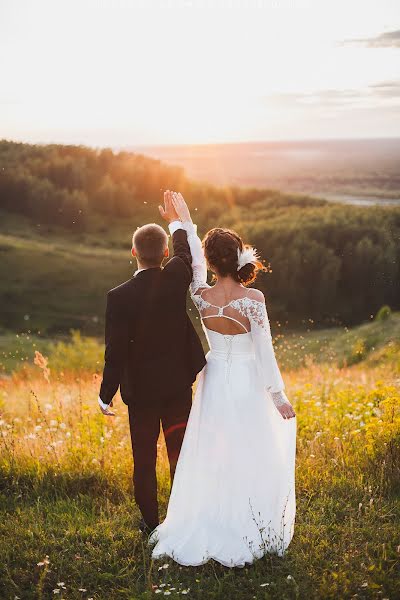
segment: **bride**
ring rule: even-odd
[[[244,287],[255,280],[257,273],[263,266],[253,248],[244,244],[237,234],[227,229],[215,228],[207,233],[202,244],[195,231],[188,208],[181,194],[173,194],[174,206],[187,232],[192,254],[193,277],[190,290],[192,299],[199,312],[210,349],[206,365],[200,374],[173,482],[166,518],[150,535],[149,544],[154,544],[152,558],[169,556],[181,565],[199,565],[213,559],[228,567],[243,566],[268,553],[283,555],[293,536],[296,506],[295,487],[296,414],[284,391],[284,383],[275,357],[265,299],[261,291]],[[217,281],[213,286],[207,285],[207,263]]]

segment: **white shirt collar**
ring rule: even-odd
[[[143,271],[151,269],[156,269],[159,267],[149,267],[147,268],[141,268],[136,270],[133,275],[134,277],[139,273],[142,271]],[[160,269],[162,269],[162,266],[160,266]]]

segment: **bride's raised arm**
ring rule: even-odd
[[[200,290],[209,287],[207,283],[207,266],[201,241],[197,234],[197,226],[192,221],[189,209],[181,193],[173,192],[172,197],[174,206],[177,213],[182,222],[182,226],[187,232],[189,246],[191,251],[193,276],[190,286],[190,291],[192,298],[195,302]]]

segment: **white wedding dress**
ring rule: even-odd
[[[251,291],[243,287],[243,297],[233,299],[224,307],[214,306],[202,297],[209,287],[206,282],[207,269],[201,248],[193,262],[193,277],[191,295],[202,319],[202,325],[210,347],[206,365],[200,374],[173,482],[166,518],[150,535],[149,544],[155,544],[151,554],[154,559],[169,556],[181,565],[199,565],[213,559],[228,567],[243,566],[268,553],[283,555],[293,536],[296,506],[295,487],[296,417],[284,419],[276,407],[288,401],[273,349],[270,326],[265,303],[251,299]],[[205,327],[206,318],[217,316],[227,318],[241,324],[244,334],[226,335]]]

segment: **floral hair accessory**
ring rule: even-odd
[[[238,257],[238,265],[237,269],[238,271],[247,264],[251,263],[255,264],[261,260],[258,254],[256,249],[250,246],[240,251],[239,247],[237,251]]]

